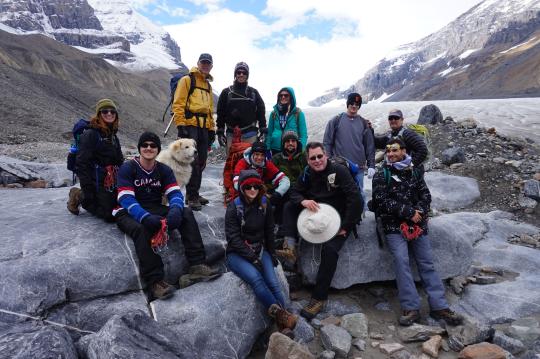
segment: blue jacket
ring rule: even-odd
[[[296,132],[302,145],[302,150],[304,150],[307,144],[307,128],[304,114],[300,109],[296,107],[296,100],[294,90],[290,87],[283,87],[278,93],[285,91],[289,92],[290,96],[290,107],[287,113],[287,120],[284,128],[281,128],[279,118],[279,113],[278,108],[279,98],[270,115],[268,121],[268,132],[266,138],[266,148],[276,151],[281,151],[282,147],[282,136],[283,132],[291,130]]]

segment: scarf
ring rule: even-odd
[[[387,164],[399,171],[405,170],[406,169],[412,166],[412,158],[411,156],[407,154],[403,160],[398,162],[390,163],[386,159]]]

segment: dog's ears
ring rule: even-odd
[[[172,149],[173,151],[177,151],[179,150],[181,146],[180,141],[176,141],[172,143]]]

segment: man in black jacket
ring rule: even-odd
[[[290,201],[284,206],[283,221],[283,233],[288,246],[294,247],[297,230],[296,223],[299,212],[305,208],[316,213],[319,208],[319,203],[325,203],[335,208],[341,217],[341,226],[336,236],[322,245],[321,256],[321,261],[318,271],[315,286],[313,290],[310,303],[302,309],[301,315],[310,319],[316,316],[323,308],[328,296],[328,291],[337,266],[339,252],[345,241],[360,219],[362,211],[362,203],[358,188],[346,166],[329,162],[323,144],[319,142],[309,142],[306,149],[308,168],[300,175],[295,184],[290,190]]]
[[[420,320],[420,299],[413,278],[409,262],[409,255],[411,251],[415,260],[419,274],[428,297],[432,317],[438,320],[442,319],[449,325],[459,325],[463,319],[460,315],[450,310],[445,297],[445,289],[434,266],[430,242],[428,235],[428,213],[430,209],[431,197],[430,192],[423,178],[412,164],[412,158],[407,153],[406,146],[403,140],[396,138],[389,140],[386,149],[386,161],[382,169],[377,172],[373,179],[373,195],[372,204],[377,216],[381,217],[388,246],[393,256],[400,304],[403,311],[402,315],[399,319],[399,323],[404,326],[409,326]]]
[[[405,143],[409,154],[412,158],[412,162],[415,168],[417,168],[419,174],[423,175],[424,169],[423,164],[428,155],[428,149],[424,139],[421,135],[410,129],[404,127],[403,124],[404,119],[402,111],[398,109],[392,109],[388,115],[388,119],[390,131],[383,135],[375,135],[375,147],[378,149],[384,149],[390,139],[398,137]]]
[[[255,88],[248,86],[247,82],[249,75],[249,66],[244,62],[240,62],[235,66],[234,75],[234,81],[233,85],[223,89],[219,97],[217,108],[217,135],[220,146],[227,147],[227,154],[232,143],[233,131],[234,127],[238,126],[241,130],[242,134],[242,142],[254,143],[259,135],[260,142],[264,142],[264,137],[267,133],[265,113],[265,105],[259,93]],[[228,127],[225,133],[225,125]]]

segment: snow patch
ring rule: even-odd
[[[370,103],[381,103],[388,98],[394,95],[395,93],[396,92],[389,94],[388,95],[385,91],[379,98],[371,100]]]
[[[0,30],[10,33],[15,34],[20,34],[22,33],[18,30],[4,24],[0,23]]]
[[[517,48],[525,45],[529,43],[530,42],[534,41],[537,38],[535,37],[532,38],[524,42],[509,48],[509,49],[502,51],[499,53],[503,54],[507,53]]]
[[[346,99],[335,99],[331,101],[326,103],[319,107],[325,108],[340,107],[342,107],[346,105]]]
[[[457,57],[462,60],[466,58],[476,51],[480,50],[480,48],[476,48],[478,49],[469,49],[465,51],[461,54]]]
[[[444,77],[448,74],[454,70],[454,68],[453,67],[449,67],[449,68],[438,73],[441,77]]]

